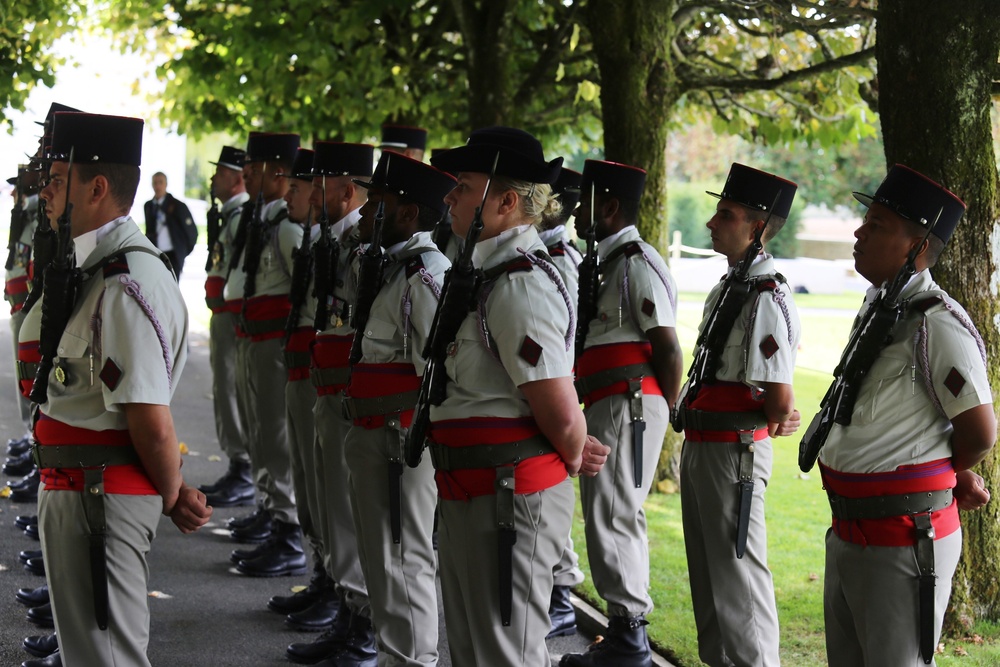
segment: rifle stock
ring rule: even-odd
[[[214,252],[215,246],[219,239],[221,232],[221,212],[218,207],[218,202],[214,191],[214,187],[210,185],[210,197],[211,205],[207,215],[207,237],[208,255],[205,270],[209,271],[213,268],[215,260]]]
[[[295,248],[293,252],[293,265],[289,298],[291,306],[285,328],[285,339],[286,343],[298,326],[302,307],[305,303],[313,271],[313,255],[310,248],[312,220],[311,210],[303,226],[303,237],[299,247]]]
[[[323,203],[319,220],[321,232],[319,240],[314,245],[314,295],[317,300],[317,307],[314,326],[317,331],[322,331],[328,328],[331,315],[331,304],[339,261],[340,247],[339,241],[333,237],[326,204],[326,177],[322,175]]]
[[[351,325],[355,331],[349,358],[351,365],[356,364],[362,358],[362,344],[364,332],[374,301],[380,291],[384,266],[384,254],[381,245],[384,223],[384,197],[379,203],[375,216],[372,238],[365,252],[361,254],[358,281],[355,298],[355,306],[352,314]]]
[[[595,189],[592,182],[591,186],[590,209],[590,229],[586,241],[586,254],[579,268],[578,297],[578,303],[575,339],[575,359],[579,360],[584,351],[590,322],[596,315],[596,307],[599,285],[599,266],[600,262],[596,242],[596,221],[594,209]]]

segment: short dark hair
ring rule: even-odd
[[[424,204],[421,204],[404,197],[400,197],[399,205],[414,205],[418,207],[418,213],[417,226],[420,231],[432,231],[440,220],[442,216],[438,210]]]
[[[740,204],[740,206],[744,211],[748,222],[759,220],[766,220],[768,221],[761,238],[761,243],[765,244],[775,237],[781,230],[788,219],[777,215],[771,215],[769,219],[767,213],[758,209]]]
[[[926,256],[928,269],[933,267],[937,262],[945,246],[945,242],[933,233],[929,234],[924,226],[905,218],[900,217],[904,222],[904,228],[911,237],[917,239],[922,239],[927,238],[927,254]]]
[[[606,193],[599,193],[595,195],[595,207],[598,207],[598,200],[602,203],[613,199],[617,199],[619,206],[619,212],[623,217],[627,224],[636,224],[638,220],[640,203],[638,200],[623,199],[614,195]]]
[[[110,194],[114,202],[122,208],[128,211],[133,205],[140,178],[140,170],[138,166],[113,163],[88,163],[86,164],[76,164],[78,177],[84,182],[89,182],[98,176],[103,176],[108,180]]]

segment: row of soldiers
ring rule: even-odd
[[[544,158],[540,142],[522,130],[498,127],[475,130],[465,146],[434,156],[431,167],[386,145],[373,171],[374,146],[325,141],[303,150],[296,134],[251,134],[245,151],[227,146],[218,160],[212,188],[224,206],[210,213],[209,303],[218,434],[231,468],[208,492],[207,504],[224,507],[258,498],[257,512],[229,523],[234,540],[261,544],[231,554],[239,572],[252,576],[299,575],[308,570],[303,537],[314,555],[315,577],[304,591],[268,601],[293,628],[326,630],[315,642],[289,645],[287,657],[303,664],[396,665],[434,662],[437,656],[435,574],[439,570],[452,659],[457,664],[549,664],[544,637],[576,630],[567,591],[581,579],[569,534],[574,492],[568,476],[578,476],[591,571],[610,618],[606,638],[584,654],[564,656],[561,665],[648,665],[649,561],[643,509],[668,424],[685,434],[680,470],[685,541],[701,659],[709,665],[778,665],[778,617],[767,554],[763,501],[772,461],[771,439],[799,429],[791,381],[800,331],[790,289],[765,248],[791,212],[795,183],[734,163],[709,226],[714,249],[728,259],[729,273],[710,291],[687,384],[676,334],[677,288],[659,253],[640,238],[636,226],[646,172],[628,165],[588,159],[580,175]],[[936,643],[960,546],[957,509],[980,507],[989,496],[970,469],[993,445],[995,425],[981,342],[963,310],[934,284],[928,273],[965,210],[959,198],[915,171],[897,165],[874,195],[854,195],[870,208],[857,234],[856,269],[873,284],[823,408],[806,434],[800,464],[808,470],[819,456],[835,519],[827,541],[826,609],[829,662],[837,665],[930,663],[927,644]],[[389,126],[402,148],[423,150],[423,131]],[[588,253],[580,258],[564,228],[572,212]],[[103,362],[101,382],[117,385],[116,362]],[[434,507],[440,519],[440,564],[434,563]],[[128,637],[145,652],[145,636]]]

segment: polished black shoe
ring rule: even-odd
[[[7,456],[13,457],[21,455],[30,450],[31,444],[31,434],[26,434],[20,438],[13,438],[8,440],[7,445]]]
[[[44,628],[54,628],[54,621],[50,604],[45,604],[40,606],[30,608],[27,612],[27,619],[34,624]]]
[[[645,627],[649,623],[641,616],[632,618],[614,617],[610,618],[606,636],[602,641],[592,644],[584,654],[566,654],[560,659],[559,667],[653,667],[652,654]]]
[[[12,491],[36,491],[40,483],[40,472],[36,466],[31,473],[17,481],[8,484]]]
[[[377,667],[378,663],[374,630],[370,619],[351,614],[349,631],[347,636],[330,657],[316,664],[322,667]]]
[[[577,630],[575,610],[570,600],[570,586],[554,586],[550,599],[550,606],[548,612],[550,620],[550,630],[546,637],[548,639],[575,634]]]
[[[47,583],[34,589],[28,588],[20,588],[16,593],[16,600],[22,604],[29,607],[35,607],[49,603],[49,593]]]
[[[231,530],[240,528],[244,528],[259,520],[260,515],[266,511],[262,507],[258,506],[255,511],[247,515],[240,517],[232,517],[226,521],[226,527]]]
[[[12,477],[22,477],[31,473],[35,466],[33,459],[29,451],[17,456],[7,457],[2,469],[3,474]]]
[[[230,557],[230,562],[238,565],[240,561],[256,559],[274,548],[274,542],[275,538],[273,534],[266,540],[251,549],[236,549],[231,552]]]
[[[255,577],[297,576],[302,575],[308,571],[307,558],[302,548],[301,541],[301,531],[299,526],[280,521],[273,521],[273,541],[270,549],[265,550],[262,554],[250,560],[242,560],[237,565],[237,570],[243,574]]]
[[[12,490],[8,499],[13,503],[18,504],[33,503],[37,502],[38,496],[38,486],[32,486],[27,489]]]
[[[26,529],[28,525],[34,524],[37,525],[38,520],[37,515],[20,515],[15,517],[15,526],[22,530]]]
[[[226,507],[253,504],[255,495],[255,490],[250,463],[230,460],[230,466],[225,475],[214,483],[200,488],[207,497],[207,503],[214,507]]]
[[[323,589],[329,584],[332,588],[332,582],[328,577],[319,557],[314,553],[314,561],[313,574],[307,587],[288,596],[272,596],[267,603],[268,610],[284,615],[292,614],[303,611],[319,600]]]
[[[31,558],[26,561],[23,566],[27,572],[40,576],[45,576],[45,571],[44,560],[41,556],[37,558]]]
[[[58,642],[56,634],[49,634],[47,635],[39,635],[26,637],[22,643],[24,650],[33,656],[40,658],[45,658],[58,650]]]
[[[312,665],[320,662],[334,655],[347,639],[349,633],[351,616],[346,606],[342,605],[344,612],[338,614],[332,626],[318,637],[315,641],[306,643],[294,643],[289,645],[286,650],[286,657],[294,663]]]
[[[286,616],[285,625],[295,630],[307,632],[321,632],[332,626],[341,606],[340,600],[332,584],[322,591],[316,602],[304,610],[295,613],[291,613]]]
[[[230,536],[234,541],[242,543],[259,543],[264,542],[271,536],[273,523],[269,513],[265,511],[261,513],[255,521],[246,527],[239,528],[235,528],[230,531]]]
[[[39,524],[35,523],[27,526],[24,530],[24,534],[31,539],[38,541],[40,540],[40,535],[38,525]]]
[[[21,667],[62,667],[61,653],[57,650],[47,657],[35,660],[30,660],[23,662]]]
[[[19,553],[19,558],[23,565],[29,561],[29,560],[37,558],[42,558],[43,555],[41,550],[24,550]]]

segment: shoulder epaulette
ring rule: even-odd
[[[553,245],[547,247],[549,255],[554,257],[561,256],[565,256],[567,252],[564,241],[560,240]]]
[[[108,258],[102,262],[102,267],[103,277],[106,279],[118,275],[130,273],[126,253],[122,252]]]
[[[408,259],[405,265],[406,278],[410,278],[419,273],[421,269],[425,268],[422,258],[422,253]]]
[[[642,247],[638,241],[633,241],[628,243],[623,246],[623,252],[626,257],[631,257],[638,254],[642,254]]]
[[[944,303],[941,296],[933,296],[911,303],[911,308],[913,308],[920,312],[925,312],[940,303]]]

